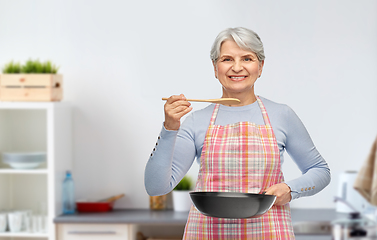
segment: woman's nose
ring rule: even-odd
[[[242,63],[241,61],[234,61],[234,63],[232,67],[232,70],[236,72],[238,72],[242,71],[243,68]]]

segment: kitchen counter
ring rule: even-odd
[[[58,224],[63,223],[110,223],[114,224],[115,223],[119,224],[123,223],[128,224],[166,224],[170,225],[172,224],[183,225],[187,222],[188,212],[177,212],[173,210],[169,210],[155,211],[147,209],[116,209],[110,212],[98,213],[78,213],[70,215],[60,215],[54,219],[54,223]],[[292,217],[292,222],[317,221],[329,221],[346,216],[346,214],[338,213],[333,209],[291,209]]]
[[[140,209],[114,209],[113,211],[100,213],[78,213],[70,215],[60,215],[54,219],[54,223],[58,224],[65,223],[95,223],[124,224],[169,224],[167,225],[176,224],[186,224],[188,212],[177,212],[173,210],[164,210],[156,211],[158,210]]]
[[[92,225],[94,229],[89,232],[98,231],[98,227],[108,230],[104,225],[109,226],[108,224],[120,226],[129,226],[129,236],[127,239],[135,240],[135,237],[138,232],[142,232],[147,235],[152,235],[157,233],[164,234],[169,233],[178,236],[183,233],[189,212],[177,212],[173,210],[163,210],[159,211],[146,209],[116,209],[110,212],[98,213],[78,213],[70,215],[60,215],[54,219],[54,223],[58,225],[59,231],[61,233],[77,232],[79,227],[83,225],[84,232],[88,232],[88,227]],[[331,227],[330,222],[336,219],[346,218],[348,214],[342,213],[338,213],[333,209],[291,209],[293,226],[295,231],[296,240],[331,240]],[[66,225],[70,225],[72,229],[63,229]],[[308,233],[308,228],[313,229],[318,229]],[[356,238],[359,239],[377,239],[375,238]]]

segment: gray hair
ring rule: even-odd
[[[265,59],[263,44],[259,36],[253,31],[249,29],[241,27],[235,28],[228,28],[219,33],[214,42],[212,46],[210,54],[211,59],[215,64],[218,59],[220,55],[220,51],[222,43],[227,40],[231,40],[235,41],[238,46],[242,49],[247,50],[253,52],[257,55],[258,60],[261,61]]]

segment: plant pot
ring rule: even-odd
[[[0,101],[43,101],[47,102],[52,101],[61,101],[63,96],[62,85],[63,79],[62,75],[58,74],[2,74],[0,77]]]
[[[189,211],[192,205],[191,199],[189,193],[191,191],[179,190],[175,190],[171,193],[173,193],[173,207],[175,211]]]

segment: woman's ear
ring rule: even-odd
[[[259,78],[261,76],[263,69],[264,64],[264,60],[263,60],[259,62]]]
[[[218,74],[217,67],[217,66],[215,62],[213,60],[212,62],[214,69],[215,77],[216,79]]]

